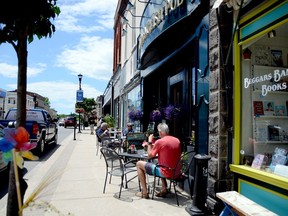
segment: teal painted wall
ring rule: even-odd
[[[241,28],[240,41],[244,38],[248,39],[247,38],[252,35],[256,32],[259,31],[265,27],[266,27],[274,23],[278,20],[282,18],[287,17],[288,6],[288,2],[287,2],[282,5],[261,17],[248,25]]]
[[[243,195],[257,203],[266,208],[274,212],[280,216],[287,216],[288,212],[288,199],[273,193],[267,189],[259,186],[257,186],[248,182],[243,181],[239,180],[240,181],[239,188],[239,192]]]

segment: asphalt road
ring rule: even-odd
[[[53,145],[48,147],[45,152],[40,158],[38,161],[32,161],[26,160],[24,164],[26,171],[27,172],[31,171],[35,166],[41,162],[42,163],[48,160],[55,151],[61,146],[61,142],[68,136],[73,133],[74,133],[74,128],[70,127],[66,128],[62,127],[58,127],[59,132],[58,135],[58,141],[57,145]],[[6,205],[3,203],[1,203],[1,199],[7,194],[8,188],[8,171],[7,173],[3,172],[5,173],[1,173],[0,178],[0,208],[1,206],[2,205]],[[77,129],[76,132],[76,137],[77,135]],[[24,178],[25,180],[25,176],[24,174]]]

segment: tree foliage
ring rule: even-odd
[[[27,56],[28,58],[27,44],[32,42],[35,35],[40,39],[44,37],[51,37],[55,31],[55,27],[51,20],[60,14],[60,9],[56,4],[56,0],[9,0],[7,1],[1,1],[0,8],[0,45],[3,43],[10,43],[16,51],[18,62],[17,98],[17,114],[16,118],[17,126],[21,126],[25,127],[26,115],[27,76]],[[10,169],[8,196],[7,205],[7,215],[18,215],[18,209],[16,186],[14,168]],[[20,170],[19,177],[21,193],[21,197],[22,201],[26,190],[27,185]]]
[[[18,72],[17,95],[17,126],[25,126],[26,114],[25,107],[26,109],[27,78],[27,58],[28,54],[27,49],[27,42],[31,43],[36,35],[40,39],[43,37],[51,37],[55,31],[55,27],[51,20],[60,14],[60,8],[56,4],[56,0],[11,0],[7,1],[2,1],[0,8],[0,45],[3,43],[9,43],[12,45],[16,52],[18,60]]]
[[[0,21],[1,25],[0,30],[0,44],[7,42],[12,44],[16,49],[17,47],[16,43],[21,38],[27,38],[30,44],[33,40],[35,35],[40,39],[47,36],[51,37],[55,30],[55,25],[50,21],[60,14],[60,8],[56,4],[56,0],[11,0],[2,2],[0,9]]]
[[[49,108],[50,106],[50,101],[48,97],[45,97],[44,102],[44,104],[48,106]]]
[[[76,103],[76,108],[83,108],[85,113],[85,114],[89,114],[94,108],[94,107],[96,104],[95,99],[93,98],[85,98],[84,96],[83,101],[84,102],[78,103],[80,102]]]

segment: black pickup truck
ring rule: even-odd
[[[57,144],[58,134],[58,132],[57,119],[52,119],[51,115],[45,110],[41,109],[27,109],[26,112],[26,119],[25,128],[31,136],[29,138],[30,142],[37,142],[37,153],[41,154],[45,151],[45,147],[49,144]],[[12,127],[16,125],[16,116],[17,110],[13,108],[8,111],[6,115],[4,120],[0,120],[0,124],[1,124],[5,127]]]

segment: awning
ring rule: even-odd
[[[112,86],[110,86],[106,92],[106,94],[104,94],[104,98],[103,105],[104,107],[106,104],[110,104],[111,103],[112,91]]]
[[[216,0],[212,8],[215,9],[219,7],[222,2],[225,3],[226,3],[227,7],[232,8],[232,6],[234,10],[239,10],[241,5],[241,1],[243,1],[243,5],[242,8],[250,2],[252,0]]]

